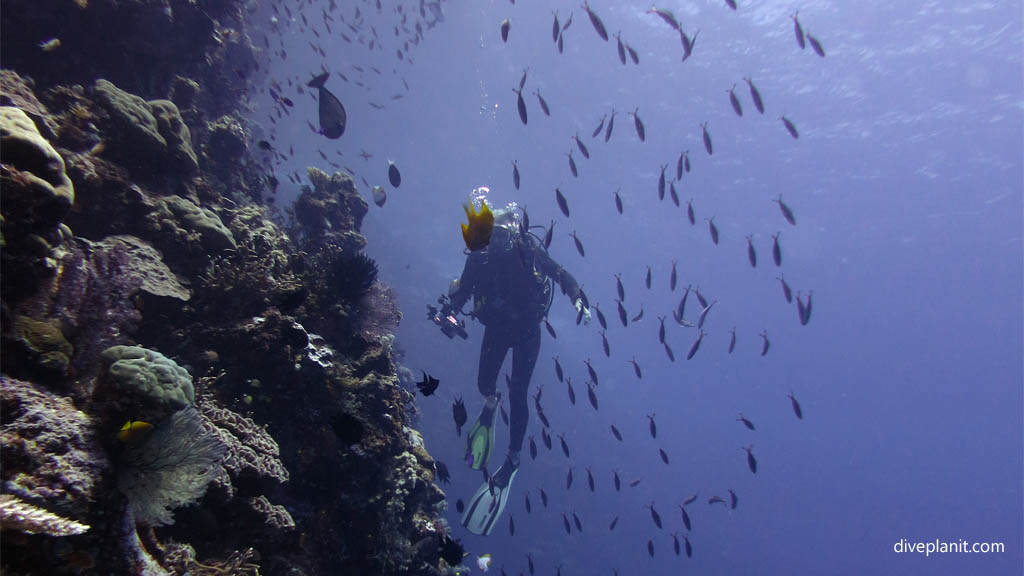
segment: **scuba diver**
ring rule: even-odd
[[[541,343],[541,323],[546,316],[553,298],[553,283],[557,283],[576,308],[577,313],[589,323],[590,314],[576,280],[549,255],[538,238],[526,229],[527,215],[513,202],[504,209],[494,211],[489,243],[474,251],[470,236],[465,237],[469,251],[461,277],[451,287],[448,301],[440,300],[444,305],[442,318],[454,319],[471,296],[474,300],[471,315],[485,326],[480,355],[477,384],[485,403],[467,438],[466,460],[474,470],[483,470],[487,479],[466,506],[462,519],[463,526],[475,534],[488,535],[503,511],[520,462],[520,454],[529,418],[527,394]],[[508,453],[501,467],[492,475],[487,475],[487,466],[494,443],[495,412],[500,402],[500,394],[496,389],[498,374],[510,348],[513,352],[511,376],[509,380],[510,432]],[[479,198],[487,189],[476,189],[473,194]],[[472,228],[475,214],[467,210]],[[481,210],[491,216],[485,202]]]

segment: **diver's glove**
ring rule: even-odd
[[[585,325],[589,325],[591,321],[591,313],[589,308],[583,306],[582,298],[577,298],[574,303],[574,306],[578,314],[582,311],[583,317],[583,321]]]

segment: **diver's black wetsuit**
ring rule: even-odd
[[[513,364],[509,390],[510,412],[510,452],[518,453],[521,449],[529,417],[527,398],[529,385],[540,348],[540,324],[547,310],[551,295],[547,279],[552,278],[573,303],[579,296],[579,287],[572,275],[554,261],[532,236],[513,233],[502,227],[495,227],[491,241],[487,248],[471,253],[467,258],[457,291],[450,295],[453,308],[460,311],[470,296],[474,297],[473,315],[485,326],[478,373],[478,390],[485,396],[495,395],[498,374],[509,349],[513,350]]]

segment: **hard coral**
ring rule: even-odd
[[[46,391],[29,382],[0,376],[0,444],[2,448],[2,467],[3,490],[27,501],[40,504],[62,515],[77,518],[88,517],[91,501],[98,496],[94,492],[109,464],[96,438],[91,417],[76,408],[69,400]]]
[[[158,421],[168,415],[194,404],[195,396],[191,375],[176,363],[159,352],[136,346],[122,346],[105,349],[101,356],[107,369],[106,382],[111,386],[110,397],[128,416]]]

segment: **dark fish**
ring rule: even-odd
[[[806,315],[806,308],[804,303],[802,299],[802,294],[798,293],[796,298],[797,304],[798,316],[802,326],[804,323],[804,319]]]
[[[644,314],[644,310],[642,306],[641,307],[640,312],[634,316],[632,317],[630,321],[634,323],[637,322],[642,319]]]
[[[556,187],[556,199],[558,206],[560,210],[567,219],[569,216],[569,208],[566,199],[562,193],[561,193],[560,189]]]
[[[659,200],[663,200],[665,195],[665,172],[668,166],[664,164],[661,166],[661,170],[658,183],[658,194]]]
[[[580,520],[576,514],[575,511],[572,511],[573,520],[577,530],[582,533],[582,524]]]
[[[794,413],[798,419],[802,419],[803,417],[801,405],[799,403],[792,392],[787,395],[791,401],[791,405]]]
[[[624,292],[624,288],[622,283],[620,274],[615,274],[616,281],[616,285],[617,293],[619,301],[624,301],[625,297]]]
[[[726,501],[722,498],[721,497],[716,495],[709,498],[708,503],[710,505],[714,505],[712,504],[719,503],[726,504]]]
[[[554,329],[550,323],[548,322],[547,318],[544,318],[543,320],[545,327],[547,331],[551,336],[553,338],[557,339],[557,335]]]
[[[584,9],[588,15],[591,23],[596,32],[604,41],[608,41],[609,37],[605,27],[602,21],[598,15],[590,9],[589,5],[585,0],[584,5]]]
[[[737,5],[735,0],[725,0],[725,2],[729,8],[733,10],[737,10]]]
[[[613,423],[610,427],[614,437],[619,441],[622,443],[623,439],[620,432],[614,424]]]
[[[574,177],[578,177],[578,171],[574,159],[572,155],[572,151],[571,148],[568,154],[567,153],[570,171]]]
[[[557,356],[553,357],[555,367],[556,375],[560,383],[563,381],[563,371]]]
[[[611,114],[607,125],[605,131],[604,140],[607,144],[611,136],[613,130],[615,114],[615,110],[613,109]]]
[[[733,109],[737,116],[742,117],[743,113],[741,104],[739,100],[734,91],[736,85],[732,85],[734,86],[728,90],[731,105]]]
[[[566,514],[564,512],[562,513],[563,519],[563,523],[564,529],[567,534],[571,534],[571,526],[568,518]]]
[[[691,39],[681,28],[679,30],[681,42],[684,52],[681,61],[685,62],[692,54],[697,39],[700,31],[699,28]]]
[[[595,410],[598,410],[598,400],[596,394],[594,385],[588,383],[588,399],[590,403]]]
[[[666,317],[659,316],[660,325],[658,335],[659,343],[665,344],[665,326],[664,322]]]
[[[525,67],[518,86],[518,90],[520,93],[523,89],[528,75],[529,68],[527,67],[526,69]]]
[[[450,483],[450,473],[445,463],[440,461],[435,461],[434,464],[437,479],[441,482],[446,484]]]
[[[617,44],[617,50],[618,56],[622,65],[626,65],[626,56],[625,47],[621,39],[621,32],[616,32]]]
[[[570,489],[573,481],[573,469],[571,466],[568,470],[566,481],[566,489]]]
[[[308,81],[307,86],[317,88],[318,92],[319,121],[320,125],[319,133],[330,139],[340,138],[344,133],[347,122],[347,115],[344,107],[338,98],[325,88],[325,83],[329,76],[329,72],[325,72]]]
[[[807,300],[804,307],[804,312],[800,318],[802,325],[806,325],[809,321],[811,316],[812,310],[812,299],[813,291],[809,291],[808,295]]]
[[[758,464],[756,459],[752,453],[752,445],[743,448],[747,453],[747,459],[748,467],[752,473],[756,474]]]
[[[433,394],[439,385],[439,380],[429,376],[423,371],[423,381],[415,383],[417,387],[424,396],[429,396]]]
[[[655,14],[660,17],[663,21],[674,29],[679,30],[680,26],[674,14],[670,11],[653,6],[646,12]]]
[[[597,137],[601,133],[604,128],[605,121],[607,117],[607,113],[601,117],[599,124],[593,132],[591,137]]]
[[[699,348],[702,340],[705,335],[705,331],[700,330],[698,338],[694,342],[691,346],[687,355],[687,360],[690,360],[695,355]]]
[[[770,348],[770,341],[767,334],[766,330],[763,330],[760,334],[763,340],[762,350],[761,351],[761,356],[765,356]]]
[[[663,449],[659,448],[659,454],[661,458],[661,459],[666,465],[669,464],[669,459],[667,454]]]
[[[647,416],[649,419],[649,429],[651,437],[656,439],[657,435],[657,428],[656,423],[654,418],[655,414],[652,413]]]
[[[588,150],[585,145],[580,139],[576,133],[573,137],[579,150],[584,157],[584,158],[589,159],[590,155]]]
[[[712,240],[715,245],[717,245],[719,241],[719,232],[716,225],[714,223],[714,217],[708,219],[709,228],[709,232]]]
[[[529,438],[529,450],[531,459],[535,460],[537,455],[537,448],[534,437],[531,435]]]
[[[699,493],[695,493],[695,494],[689,497],[684,501],[683,506],[689,505],[690,504],[694,502],[698,497]]]
[[[713,301],[703,308],[699,316],[699,321],[698,319],[697,325],[698,329],[702,328],[704,322],[706,318],[707,314],[717,301]]]
[[[507,42],[509,30],[510,30],[510,23],[509,19],[505,19],[501,24],[500,29],[501,35],[503,42]]]
[[[520,186],[520,175],[518,169],[517,161],[513,159],[513,183],[516,190],[518,190]]]
[[[638,115],[638,107],[629,115],[633,115],[635,128],[637,135],[641,142],[645,142],[645,129],[644,125],[642,121]]]
[[[692,546],[687,536],[684,535],[685,551],[688,558],[692,557]]]
[[[559,434],[560,444],[562,450],[564,454],[567,458],[570,458],[570,451],[563,434]],[[572,393],[571,396],[574,397],[574,393]],[[571,389],[571,382],[570,384],[570,391]]]
[[[798,139],[799,135],[798,131],[794,123],[785,116],[780,116],[780,120],[783,122],[786,129],[793,139]]]
[[[728,489],[730,496],[730,509],[736,509],[738,502],[738,498],[735,493],[732,489]]]
[[[596,302],[593,309],[597,317],[599,325],[602,327],[602,330],[607,330],[607,326],[606,319],[599,307],[599,306]]]
[[[748,242],[748,251],[747,249],[748,260],[752,268],[756,268],[757,262],[757,258],[756,251],[752,243],[752,236],[748,235],[746,238]]]
[[[558,19],[557,10],[552,12],[554,17],[552,28],[552,36],[553,42],[557,43],[559,34],[561,30]]]
[[[691,285],[688,284],[678,306],[675,314],[677,322],[683,323],[685,311],[688,296],[691,290]]]
[[[395,188],[399,187],[401,183],[401,176],[398,168],[393,162],[389,160],[388,165],[388,176],[390,184]]]
[[[456,508],[457,512],[461,514],[464,510],[465,504],[464,506],[464,502],[460,499],[457,499],[456,504]],[[461,562],[461,557],[460,560]]]
[[[557,40],[557,46],[559,54],[563,53],[564,46],[563,39],[563,34],[559,33]]]
[[[779,280],[782,286],[784,296],[787,302],[788,303],[792,303],[793,298],[791,289],[790,287],[781,274],[777,279]]]
[[[703,122],[701,125],[702,129],[702,136],[705,149],[709,156],[713,154],[713,147],[711,137],[708,131],[707,126],[707,122]]]
[[[793,212],[789,206],[782,200],[781,193],[777,198],[772,200],[777,202],[783,215],[787,222],[794,226],[796,225],[795,216]]]
[[[575,229],[571,234],[574,241],[575,247],[577,251],[581,257],[585,257],[585,251],[583,245],[576,234]]]
[[[293,102],[290,98],[284,97],[280,97],[280,102],[284,104],[290,108],[295,106]]]
[[[635,65],[639,64],[638,52],[627,43],[626,48],[631,60],[632,60]]]
[[[808,42],[811,46],[815,53],[820,57],[825,58],[825,52],[820,42],[817,38],[813,36],[809,33],[806,33],[806,38]]]
[[[552,442],[550,434],[547,433],[547,425],[542,430],[542,440],[545,446],[548,450],[552,450]]]
[[[638,379],[642,379],[642,372],[640,366],[636,361],[634,356],[629,362],[632,364],[635,374]]]
[[[372,197],[374,204],[379,207],[383,207],[386,202],[387,198],[386,190],[381,186],[374,186],[372,190]]]
[[[566,381],[569,399],[571,404],[574,405],[576,400],[575,392],[572,386],[571,378],[567,378]],[[564,439],[563,441],[563,447],[564,445]]]
[[[763,101],[759,91],[752,81],[752,80],[749,76],[744,78],[744,80],[748,85],[751,98],[755,106],[759,113],[764,114],[764,108]]]
[[[688,154],[688,149],[684,154],[684,168],[686,173],[689,173],[691,170],[691,165],[690,160]]]
[[[677,283],[677,260],[672,260],[672,266],[670,274],[670,290],[673,291],[676,289]]]
[[[515,536],[515,527],[514,518],[510,512],[509,521],[509,531],[511,536]]]
[[[781,250],[779,242],[779,237],[780,233],[773,234],[773,243],[772,254],[774,263],[777,267],[781,266],[782,261],[782,257]]]
[[[693,199],[691,198],[687,203],[687,216],[689,221],[691,225],[695,225],[695,213],[693,207]]]
[[[547,508],[548,504],[548,497],[546,493],[543,488],[539,488],[539,492],[541,497],[542,503],[545,508]]]
[[[538,100],[540,106],[543,112],[546,116],[550,116],[550,113],[548,105],[544,98],[542,96],[538,88],[534,93]]]
[[[272,151],[273,149],[272,145],[267,141],[265,140],[260,140],[258,143],[258,147],[266,151]]]
[[[621,324],[625,327],[628,325],[628,320],[626,311],[622,304],[622,300],[617,300],[618,312]]]
[[[522,95],[522,88],[518,89],[514,89],[514,91],[517,95],[517,105],[518,113],[522,123],[526,126],[528,120],[527,115],[527,111],[525,102]]]
[[[742,422],[747,429],[748,429],[754,432],[755,428],[754,424],[740,413],[736,420]]]
[[[691,530],[691,523],[690,518],[685,508],[685,504],[680,506],[680,508],[682,515],[683,522],[687,530]],[[695,500],[696,496],[693,497]],[[692,500],[689,501],[692,502]]]
[[[528,553],[525,555],[527,556],[528,564],[528,570],[531,575],[535,574],[534,573],[534,562],[532,557],[533,556]],[[546,508],[546,503],[545,506]]]
[[[630,482],[629,487],[634,488],[639,485],[639,484],[642,480],[642,478],[640,478]]]
[[[545,429],[550,427],[550,424],[545,414],[542,409],[536,410],[538,417],[541,421]],[[546,446],[550,450],[551,448],[551,440],[549,435],[547,435],[545,431],[542,431],[542,438]]]
[[[653,541],[649,539],[647,544],[647,548],[649,556],[653,558],[654,556],[654,550]]]
[[[531,502],[529,498],[528,492],[524,494],[524,502],[527,513],[532,513],[532,507]]]
[[[610,346],[608,341],[604,330],[601,330],[600,333],[602,341],[602,345],[603,351],[606,357],[610,357]]]
[[[467,421],[467,412],[461,396],[455,400],[452,408],[454,421],[457,429],[457,436],[461,437],[461,428]]]
[[[791,15],[791,19],[793,20],[794,28],[794,32],[797,43],[801,50],[805,48],[805,34],[801,25],[798,19],[798,11]]]
[[[553,236],[553,231],[555,223],[553,219],[550,225],[542,240],[542,243],[545,250],[549,249]]]
[[[620,479],[616,469],[613,472],[613,481],[616,491],[620,491],[621,485]]]
[[[665,350],[666,354],[671,362],[675,362],[675,358],[674,353],[670,346],[666,343],[663,345]]]
[[[653,521],[657,527],[657,528],[662,529],[662,523],[660,516],[653,506],[653,500],[648,506],[651,512],[651,516]]]
[[[590,467],[586,467],[587,475],[588,486],[590,491],[595,493],[595,484]]]
[[[652,271],[650,266],[648,265],[646,269],[645,280],[646,289],[650,289],[652,284]]]
[[[680,554],[680,544],[678,539],[678,535],[675,533],[672,534],[673,540],[673,546],[674,552],[678,557]]]
[[[609,531],[614,531],[615,528],[617,524],[619,518],[617,515],[612,521],[609,526]]]
[[[733,353],[736,343],[736,332],[734,327],[730,333],[730,341],[728,351],[729,354]]]

